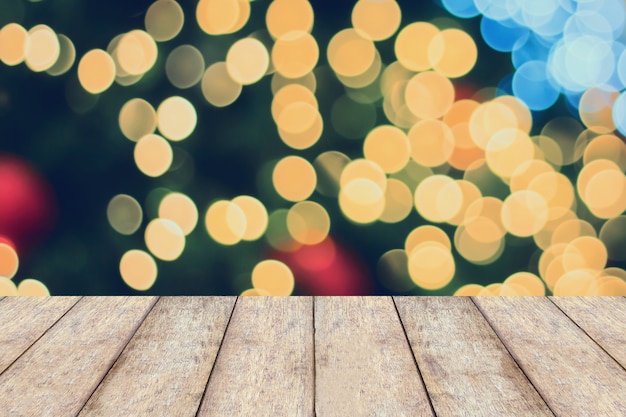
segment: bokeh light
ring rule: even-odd
[[[5,243],[0,243],[0,276],[5,278],[12,279],[17,272],[19,265],[19,259],[17,253],[13,247]]]
[[[136,143],[134,151],[134,159],[139,170],[146,175],[150,177],[158,177],[164,174],[171,166],[173,159],[173,152],[169,143],[163,138],[158,135],[150,134],[143,137]]]
[[[140,250],[128,250],[121,258],[119,267],[121,276],[125,283],[131,288],[140,291],[144,291],[150,289],[155,283],[158,273],[158,268],[156,263],[150,254]]]
[[[158,42],[164,42],[172,39],[178,35],[182,28],[184,23],[184,14],[180,5],[175,0],[157,0],[150,6],[146,12],[145,19],[145,27],[147,32]]]
[[[157,110],[157,125],[160,132],[164,137],[173,141],[180,141],[186,139],[195,129],[197,121],[197,115],[194,106],[185,98],[178,96],[174,96],[168,98],[161,103]]]
[[[104,92],[112,85],[115,78],[115,63],[108,53],[100,49],[96,49],[90,51],[83,56],[80,61],[78,67],[78,76],[81,84],[86,91],[93,94],[98,94]]]
[[[147,247],[154,256],[165,261],[174,261],[181,255],[185,247],[185,235],[179,226],[171,220],[158,218],[153,220],[146,226],[145,235],[145,242]]]
[[[111,199],[107,207],[107,216],[109,223],[114,230],[119,233],[125,235],[130,235],[137,231],[141,225],[143,218],[143,211],[139,203],[131,196],[123,194],[119,194]]]
[[[252,283],[255,289],[259,290],[263,290],[272,295],[279,296],[284,296],[291,295],[294,288],[294,276],[290,269],[282,262],[275,260],[266,260],[257,264],[252,271]]]

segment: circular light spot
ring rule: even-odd
[[[428,221],[437,222],[444,222],[454,217],[459,211],[462,205],[463,194],[458,184],[448,176],[442,175],[433,175],[420,183],[415,192],[415,206],[419,214]]]
[[[513,193],[505,199],[502,208],[502,222],[507,231],[516,236],[527,237],[537,233],[545,226],[548,218],[548,207],[546,202],[542,196],[532,191],[519,191]]]
[[[37,280],[33,279],[23,279],[17,287],[17,295],[20,296],[38,296],[36,297],[50,296],[50,293],[47,287],[41,282]]]
[[[135,162],[140,171],[146,175],[152,177],[158,177],[164,174],[171,166],[173,159],[173,152],[171,147],[167,141],[158,135],[150,134],[143,137],[135,144],[134,155]]]
[[[135,98],[126,102],[120,111],[119,116],[119,125],[121,130],[125,137],[133,141],[137,141],[141,138],[155,131],[157,123],[157,117],[154,108],[145,100],[139,98]]]
[[[472,114],[469,121],[469,126],[471,138],[478,147],[485,149],[492,136],[499,131],[506,128],[518,128],[518,121],[514,112],[505,104],[493,101],[481,104]]]
[[[176,1],[172,0],[158,0],[151,5],[148,9],[145,16],[145,26],[146,30],[156,41],[161,42],[167,41],[172,39],[178,35],[182,28],[184,23],[184,14],[182,9]]]
[[[312,91],[301,85],[297,84],[289,84],[278,91],[273,97],[271,110],[274,121],[278,122],[280,115],[285,108],[292,104],[301,102],[309,104],[317,110],[318,106],[317,100]]]
[[[568,243],[564,250],[562,257],[563,266],[566,271],[571,271],[579,269],[589,269],[595,271],[600,271],[605,267],[608,257],[607,249],[599,238],[588,236],[581,236]]]
[[[425,289],[434,290],[442,288],[449,284],[453,277],[455,272],[455,263],[451,253],[440,246],[424,246],[416,249],[411,253],[409,260],[409,273],[411,278],[415,284]]]
[[[365,224],[374,222],[380,217],[384,210],[385,205],[384,192],[375,181],[365,178],[358,178],[348,182],[342,186],[339,195],[339,205],[343,213],[347,218],[356,223]]]
[[[279,161],[275,166],[273,171],[272,178],[273,183],[276,190],[280,196],[289,201],[299,201],[307,199],[315,190],[317,179],[315,171],[312,165],[306,160],[297,156],[287,156]]]
[[[286,34],[293,31],[298,31],[311,32],[314,20],[314,11],[308,0],[273,0],[270,4],[267,10],[266,17],[266,25],[269,32],[273,38],[277,39]]]
[[[129,250],[121,257],[119,268],[121,276],[125,283],[130,287],[139,291],[144,291],[150,289],[154,284],[156,280],[158,272],[157,265],[155,261],[151,255],[141,250]]]
[[[556,281],[553,292],[555,296],[578,296],[595,295],[597,288],[597,281],[591,271],[580,269],[582,270],[575,270],[567,272],[564,274]]]
[[[394,173],[399,171],[406,166],[409,160],[410,147],[407,135],[397,127],[389,125],[381,125],[369,132],[364,142],[363,149],[365,158],[372,161],[382,168],[385,173]]]
[[[505,128],[495,133],[489,140],[485,149],[485,155],[487,164],[493,173],[506,180],[513,176],[516,169],[522,164],[533,160],[534,154],[534,145],[526,133],[516,128]]]
[[[108,53],[99,49],[95,49],[86,53],[81,59],[78,66],[78,77],[81,84],[86,91],[93,94],[98,94],[103,92],[111,86],[115,78],[115,63]]]
[[[532,60],[525,63],[519,67],[513,76],[512,85],[512,92],[527,105],[530,110],[544,110],[550,107],[555,103],[559,96],[559,90],[549,81],[547,73],[547,66],[545,62]]]
[[[606,170],[595,174],[589,181],[584,193],[581,197],[589,209],[596,217],[606,219],[618,216],[626,210],[626,176],[620,172],[612,170]],[[615,190],[615,192],[607,192],[607,190]]]
[[[387,182],[387,187],[385,193],[385,204],[384,209],[380,217],[380,221],[387,223],[396,223],[405,219],[410,213],[413,207],[413,196],[411,191],[407,185],[401,181],[396,179],[389,179]]]
[[[434,119],[420,120],[408,131],[408,139],[410,143],[411,153],[411,158],[421,165],[429,167],[436,167],[445,164],[452,154],[454,149],[454,137],[450,128],[444,122]]]
[[[306,102],[295,102],[288,105],[281,111],[277,121],[279,135],[282,141],[291,148],[299,150],[306,149],[314,145],[319,139],[323,130],[323,122],[320,114],[316,107]]]
[[[140,75],[146,73],[153,67],[156,62],[158,54],[157,46],[153,38],[147,33],[141,30],[134,30],[125,34],[121,37],[113,54],[119,65],[121,72],[117,75]]]
[[[196,19],[201,29],[209,35],[222,35],[236,32],[243,27],[249,18],[250,10],[249,0],[200,0],[196,9]]]
[[[592,139],[590,143],[586,146],[583,156],[583,163],[586,165],[595,160],[603,159],[613,161],[622,171],[626,171],[626,143],[614,135],[602,135]]]
[[[251,288],[253,289],[248,289],[244,291],[239,295],[241,296],[271,296],[271,294],[267,291],[261,289],[257,289]]]
[[[401,8],[395,0],[358,0],[353,8],[351,18],[352,24],[357,31],[372,40],[377,41],[383,40],[391,37],[399,28],[401,21]]]
[[[143,217],[142,209],[138,202],[131,196],[123,194],[119,194],[111,199],[107,207],[107,216],[109,223],[114,230],[123,235],[130,235],[137,231],[141,224]]]
[[[28,33],[28,37],[25,46],[25,63],[32,71],[37,72],[45,71],[52,67],[59,58],[60,50],[60,44],[56,34],[52,29],[45,25],[36,25]]]
[[[428,71],[419,73],[412,77],[408,82],[405,93],[406,104],[409,110],[417,117],[423,119],[434,119],[442,117],[451,107],[454,100],[455,92],[454,87],[448,79],[436,72]]]
[[[195,203],[186,195],[179,193],[170,193],[162,199],[158,209],[158,214],[160,218],[171,220],[179,226],[184,235],[190,234],[196,226],[198,219],[198,212]]]
[[[471,36],[461,30],[452,28],[446,29],[434,35],[428,46],[428,58],[430,66],[437,72],[448,78],[457,78],[467,74],[475,65],[477,58],[477,48]]]
[[[401,64],[407,69],[414,71],[425,71],[432,67],[429,57],[429,51],[432,40],[439,34],[439,30],[435,25],[424,22],[415,22],[404,27],[397,35],[394,47],[396,57]]]
[[[0,296],[18,296],[16,284],[11,280],[7,278],[0,276]]]
[[[252,38],[245,38],[239,40],[232,45],[228,51],[226,59],[226,65],[228,72],[232,79],[244,85],[253,84],[260,80],[266,73],[269,66],[269,55],[267,50],[263,44],[259,40]]]
[[[304,201],[296,204],[290,209],[287,215],[287,227],[292,238],[301,244],[310,245],[315,245],[320,243],[327,238],[330,228],[330,218],[326,210],[320,204],[310,201]]]
[[[457,250],[462,257],[475,264],[482,265],[491,263],[497,259],[502,253],[504,249],[504,240],[502,239],[503,229],[494,221],[486,217],[473,217],[457,228],[454,237],[454,243]]]
[[[48,74],[54,76],[58,76],[66,73],[73,66],[76,57],[76,53],[74,45],[70,39],[66,36],[62,34],[58,34],[58,39],[60,47],[60,51],[58,59],[56,61],[47,71]],[[1,58],[1,51],[0,56]]]
[[[20,25],[16,23],[9,23],[0,30],[0,59],[5,64],[9,66],[14,66],[24,62],[26,51],[26,44],[28,37],[28,32]]]
[[[271,54],[273,64],[277,72],[283,76],[291,79],[303,77],[312,71],[315,67],[319,58],[319,48],[314,37],[308,33],[303,31],[296,31],[287,33],[278,38],[274,44]]]
[[[241,238],[243,240],[252,241],[259,239],[265,232],[268,226],[268,214],[264,205],[256,198],[249,196],[238,196],[231,201],[242,210],[246,219],[246,227]]]
[[[520,164],[513,172],[513,174],[509,181],[509,185],[511,192],[519,191],[527,189],[531,181],[537,176],[543,173],[550,172],[554,172],[553,167],[545,161],[537,160],[533,160]]]
[[[295,283],[293,274],[287,265],[277,260],[265,260],[257,264],[252,271],[252,283],[255,289],[264,290],[270,294],[276,296],[287,296],[292,294]]]
[[[150,252],[156,257],[165,261],[172,261],[178,258],[183,252],[185,245],[185,237],[179,226],[173,221],[166,219],[154,219],[147,226],[145,232],[145,243]]]
[[[528,184],[528,189],[537,193],[542,196],[550,208],[557,207],[563,212],[573,207],[574,201],[574,190],[572,184],[566,176],[560,173],[554,172],[547,172],[538,175]]]
[[[555,245],[561,243],[568,243],[581,236],[587,236],[596,237],[596,233],[594,227],[586,221],[575,218],[569,219],[562,222],[554,229],[551,239],[551,245]]]
[[[203,94],[207,102],[217,107],[225,107],[233,103],[239,96],[242,90],[242,85],[231,77],[228,72],[225,62],[217,62],[208,67],[203,76],[201,85]]]
[[[345,76],[352,77],[362,74],[368,70],[374,61],[376,53],[376,49],[372,41],[363,37],[354,29],[344,29],[333,36],[328,45],[327,54],[328,61],[331,67],[337,74]]]
[[[166,61],[165,70],[169,81],[176,87],[182,89],[190,88],[198,83],[201,79],[203,75],[205,66],[204,59],[200,51],[193,46],[189,45],[181,45],[170,52]]]
[[[584,92],[580,100],[578,109],[581,120],[591,131],[602,134],[606,134],[614,131],[616,127],[612,117],[613,106],[619,94],[619,92],[609,88],[593,87]]]
[[[160,104],[157,110],[157,125],[159,130],[164,137],[173,141],[179,141],[187,138],[192,133],[196,126],[197,120],[197,115],[195,109],[191,103],[183,97],[175,96],[166,99]]]
[[[375,183],[382,192],[386,189],[387,182],[387,178],[381,167],[377,164],[371,161],[363,159],[358,159],[350,162],[343,170],[340,177],[340,183],[341,187],[344,187],[353,180],[365,178]]]
[[[458,213],[446,222],[455,225],[459,225],[464,222],[466,211],[474,202],[482,197],[481,191],[476,185],[471,182],[464,180],[456,180],[457,185],[460,187],[462,194],[462,202],[461,207]]]
[[[472,296],[477,296],[486,288],[481,285],[477,284],[467,284],[457,289],[453,295],[456,296],[463,296],[467,297]]]
[[[529,272],[518,272],[511,275],[503,282],[503,286],[506,287],[514,286],[514,288],[517,293],[516,295],[531,296],[545,296],[545,286],[539,277]]]
[[[244,211],[235,203],[223,200],[219,200],[212,204],[207,211],[205,218],[205,226],[210,236],[217,242],[223,245],[233,245],[239,243],[247,229],[247,220]]]
[[[0,243],[0,277],[4,277],[10,279],[14,277],[17,272],[19,265],[19,259],[17,254],[15,250],[9,245],[5,243]]]
[[[407,254],[411,254],[415,249],[425,244],[437,244],[442,246],[449,251],[451,250],[451,243],[449,237],[444,231],[437,227],[432,225],[423,225],[425,226],[420,226],[411,231],[407,237],[404,245]]]

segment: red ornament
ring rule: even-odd
[[[285,263],[293,272],[296,284],[303,292],[310,295],[329,296],[370,295],[374,291],[371,277],[363,262],[346,248],[329,237],[318,245],[305,245],[292,252],[274,251],[269,257]]]
[[[56,206],[54,196],[51,187],[42,175],[37,172],[30,164],[15,156],[6,154],[0,154],[0,240],[10,243],[20,254],[45,236],[52,228],[56,214]]]

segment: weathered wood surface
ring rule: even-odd
[[[626,313],[626,298],[578,298],[342,297],[160,297],[17,297],[0,298],[0,416],[177,416],[185,417],[208,416],[439,416],[626,416]]]
[[[430,404],[396,311],[391,297],[353,297],[347,298],[315,297],[316,400],[317,416],[429,416],[433,415]]]
[[[626,298],[622,297],[551,297],[550,299],[571,319],[626,369]]]
[[[0,321],[1,325],[0,338],[0,374],[4,371],[24,352],[36,341],[70,309],[76,304],[80,297],[8,297],[0,303]]]
[[[626,416],[626,371],[621,367],[548,299],[544,297],[479,297],[473,299],[509,351],[554,413],[559,416],[569,417],[586,416]]]
[[[312,299],[308,297],[243,297],[238,300],[212,373],[198,416],[283,416],[288,417],[313,416],[313,400],[314,396]]]
[[[393,297],[437,415],[441,417],[466,415],[475,417],[508,416],[552,416],[552,413],[514,361],[491,328],[469,298],[461,297],[450,298],[436,297]]]
[[[31,347],[0,376],[0,410],[8,416],[15,417],[53,417],[77,415],[145,317],[154,303],[155,298],[111,297],[84,297],[64,317]]]
[[[194,417],[198,408],[234,304],[234,298],[220,297],[164,297],[159,300],[108,374],[80,413],[80,417],[95,416],[167,416]]]

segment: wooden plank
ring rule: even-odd
[[[0,408],[3,414],[14,417],[51,417],[76,415],[88,399],[134,333],[156,301],[155,297],[85,297],[80,301],[54,326],[0,376]]]
[[[166,297],[160,299],[103,381],[83,409],[79,416],[179,416],[195,416],[236,299],[236,297]]]
[[[316,410],[318,416],[432,416],[433,412],[397,313],[390,297],[315,297]]]
[[[551,409],[556,415],[572,417],[581,416],[626,416],[626,372],[548,299],[537,297],[485,297],[473,299],[522,369]]]
[[[0,375],[27,349],[70,309],[76,304],[80,297],[8,297],[0,306]]]
[[[619,363],[626,368],[626,300],[622,297],[549,297],[555,304]]]
[[[508,416],[552,416],[553,414],[522,372],[470,299],[463,297],[394,297],[395,302],[437,416],[441,417],[466,415],[475,417]]]
[[[199,411],[198,416],[312,416],[314,395],[312,299],[308,297],[242,297],[238,300],[212,373]]]

